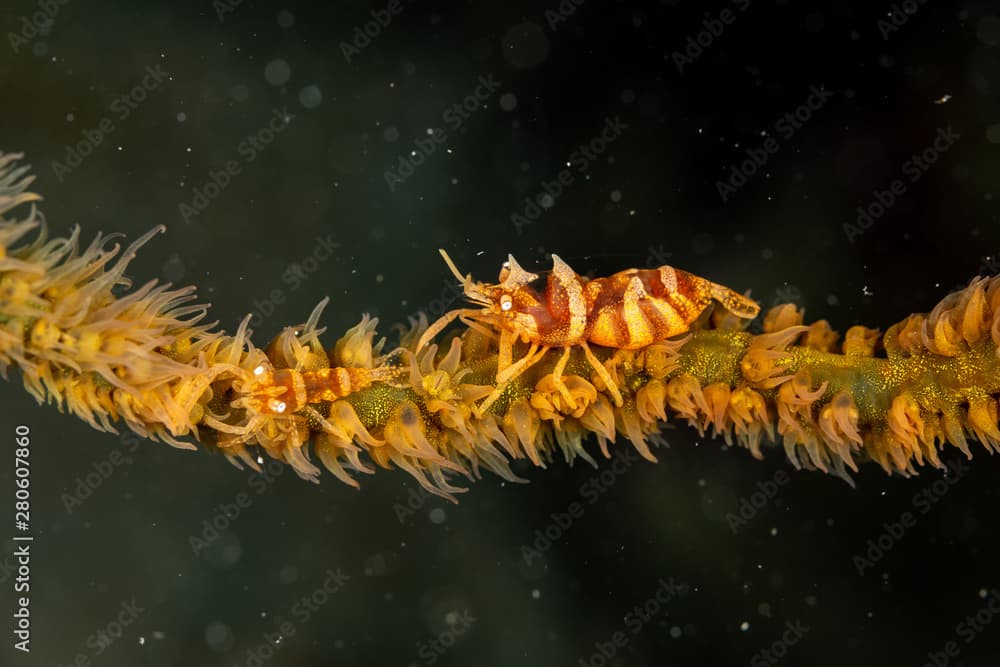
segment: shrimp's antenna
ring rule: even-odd
[[[439,252],[447,265],[455,277],[464,285],[471,281],[471,273],[465,276],[463,276],[445,250],[439,247]]]

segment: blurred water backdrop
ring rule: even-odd
[[[492,280],[509,251],[527,268],[546,267],[552,251],[591,276],[669,263],[751,294],[766,306],[791,300],[842,332],[855,323],[884,328],[979,275],[1000,270],[997,188],[1000,159],[1000,7],[994,2],[597,2],[593,0],[474,2],[144,2],[8,0],[0,10],[1,149],[24,152],[34,167],[52,234],[119,232],[132,239],[161,222],[169,228],[139,255],[130,275],[198,286],[220,324],[231,330],[250,312],[259,345],[331,296],[324,322],[334,336],[371,312],[385,334],[421,310],[435,317],[461,301],[436,248],[445,247],[462,270]],[[4,645],[4,665],[282,665],[730,665],[995,664],[1000,647],[997,490],[1000,464],[978,446],[975,460],[906,480],[866,466],[852,488],[836,477],[793,470],[775,446],[762,463],[680,424],[664,432],[670,447],[651,465],[620,444],[613,462],[517,468],[532,483],[514,486],[487,475],[455,506],[428,496],[405,473],[380,471],[354,491],[329,475],[313,486],[275,463],[263,476],[237,471],[219,457],[102,433],[31,400],[16,377],[0,385],[2,441],[12,450],[16,424],[32,430],[32,653]],[[0,548],[3,613],[14,628],[15,545]],[[12,452],[0,469],[5,526],[12,522],[14,479]]]

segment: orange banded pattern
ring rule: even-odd
[[[561,379],[572,347],[581,347],[589,363],[608,389],[617,405],[622,405],[621,393],[609,371],[590,351],[588,343],[624,350],[635,350],[689,331],[693,323],[716,301],[739,318],[752,319],[759,313],[759,304],[726,287],[667,265],[654,269],[629,269],[605,278],[589,279],[576,273],[554,253],[552,271],[535,273],[523,269],[510,254],[501,271],[498,284],[475,282],[470,275],[463,276],[445,252],[440,250],[451,271],[462,283],[464,296],[481,307],[456,309],[439,318],[422,336],[416,348],[422,348],[449,323],[458,317],[471,326],[487,325],[500,333],[496,390],[478,407],[483,412],[502,395],[507,384],[544,356],[551,347],[565,348],[553,374],[555,386],[569,402],[570,393]],[[530,344],[527,354],[516,362],[512,358],[513,345],[518,339]]]

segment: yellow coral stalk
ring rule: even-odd
[[[232,336],[201,323],[207,308],[193,303],[193,288],[175,289],[152,281],[120,297],[125,269],[140,247],[163,229],[159,226],[120,252],[100,236],[84,249],[75,230],[68,239],[48,239],[25,168],[14,164],[20,155],[0,155],[0,215],[29,204],[25,220],[0,219],[0,370],[19,368],[27,390],[41,402],[53,402],[103,431],[122,423],[143,436],[194,450],[194,441],[223,452],[234,464],[258,468],[258,451],[291,465],[302,478],[317,480],[321,465],[347,484],[358,485],[351,473],[398,466],[432,492],[453,499],[456,475],[474,479],[484,469],[516,482],[510,461],[523,458],[543,467],[559,453],[571,463],[577,456],[597,465],[585,446],[593,436],[603,457],[610,457],[609,447],[620,435],[652,462],[663,423],[671,416],[762,458],[765,441],[780,443],[792,464],[849,477],[865,459],[907,476],[924,464],[942,467],[940,449],[953,445],[971,457],[969,439],[1000,452],[997,397],[1000,389],[1000,277],[974,279],[966,289],[945,297],[929,314],[916,314],[889,328],[884,336],[864,327],[849,328],[842,343],[825,320],[805,327],[802,311],[789,304],[773,308],[763,316],[763,334],[750,334],[736,318],[713,312],[687,334],[633,351],[593,348],[608,375],[598,373],[577,349],[563,369],[563,392],[551,375],[563,351],[555,350],[510,383],[484,415],[476,407],[496,387],[497,337],[479,327],[416,351],[427,320],[411,322],[394,350],[375,340],[376,320],[367,318],[326,349],[318,326],[325,300],[304,325],[287,328],[263,350],[253,345],[247,319]],[[265,368],[293,370],[289,378],[342,378],[338,390],[364,380],[344,395],[293,388],[312,398],[288,413],[261,409],[259,376]],[[625,400],[618,407],[600,377],[612,377]],[[39,236],[26,245],[21,238],[34,230]]]

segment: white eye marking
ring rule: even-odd
[[[513,305],[512,300],[510,296],[505,294],[500,298],[500,304],[501,310],[505,312],[510,311]]]
[[[287,408],[287,404],[279,400],[271,398],[268,402],[268,407],[275,413],[279,414],[283,413]]]

